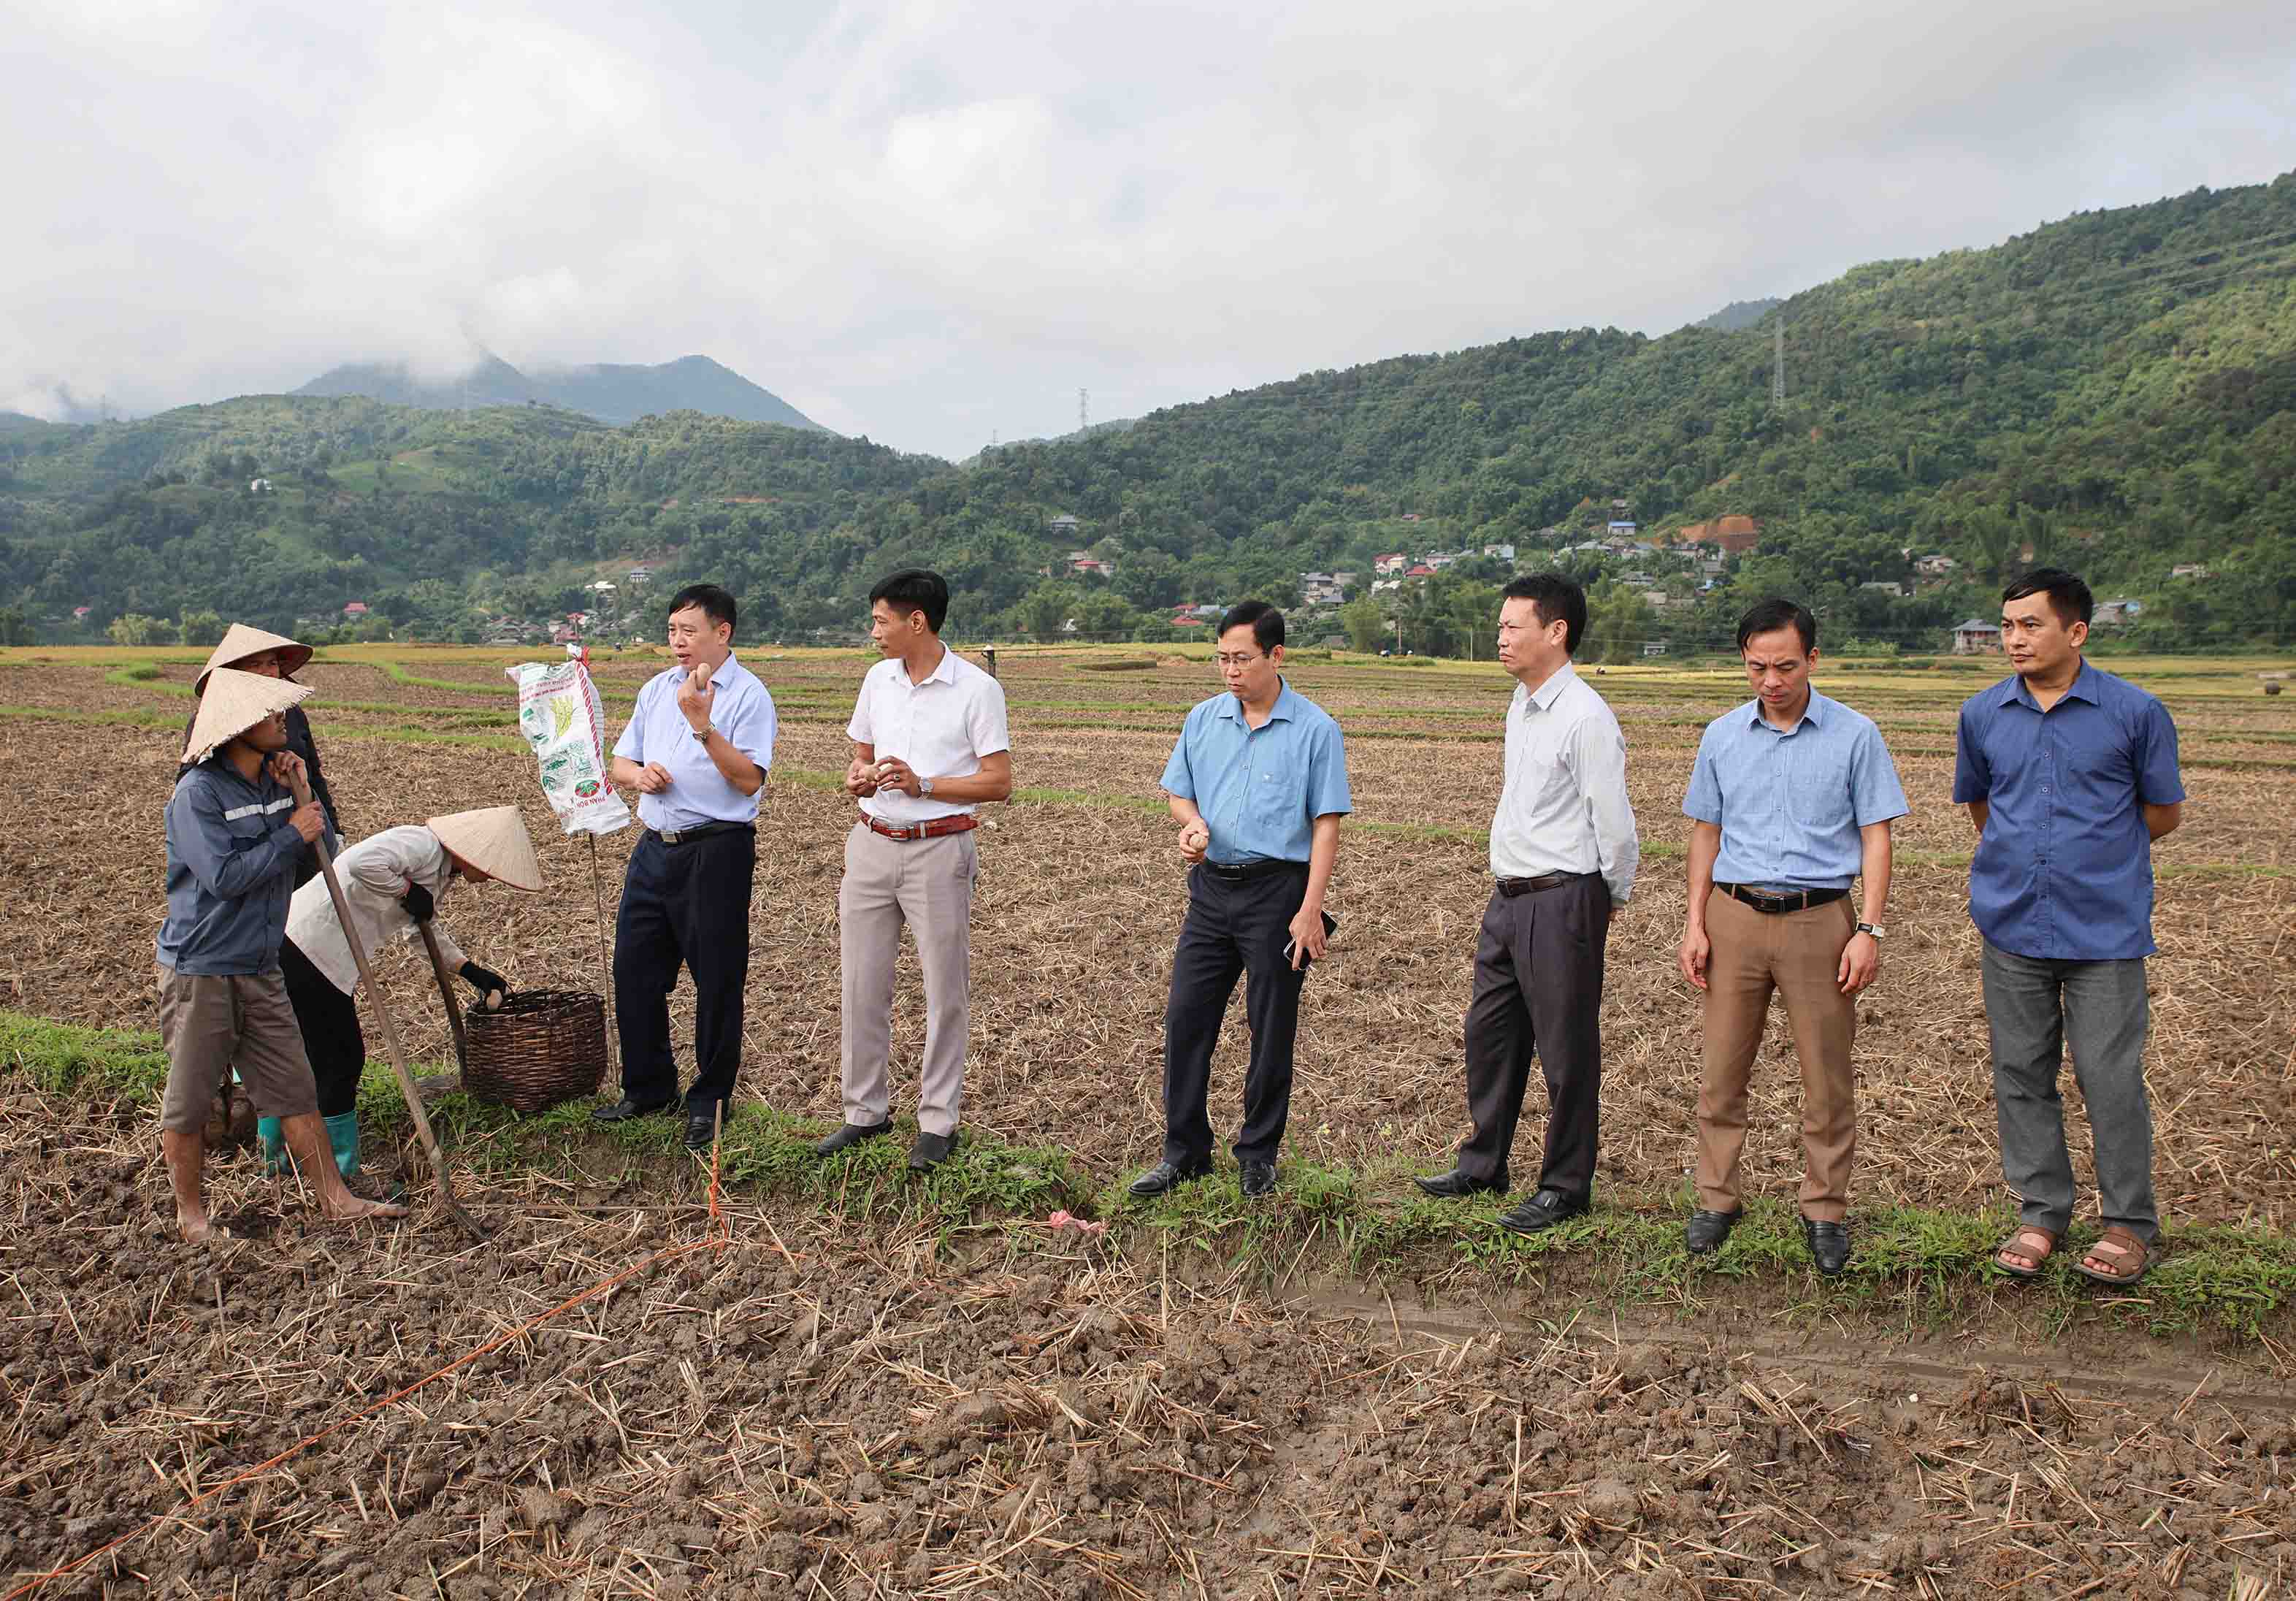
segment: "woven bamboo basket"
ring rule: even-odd
[[[563,1101],[596,1095],[607,1062],[604,1008],[600,996],[591,992],[537,989],[511,992],[497,1010],[473,1005],[465,1011],[466,1052],[463,1087],[473,1098],[524,1113],[538,1112]]]

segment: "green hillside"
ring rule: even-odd
[[[0,599],[36,619],[216,608],[283,627],[357,597],[414,628],[452,635],[482,612],[568,611],[580,582],[626,561],[648,561],[660,581],[707,574],[733,586],[764,633],[857,627],[869,581],[892,565],[928,562],[950,574],[962,628],[1158,632],[1174,603],[1263,594],[1292,603],[1302,570],[1369,570],[1373,557],[1515,545],[1518,563],[1556,562],[1598,584],[1610,638],[1710,642],[1751,596],[1783,588],[1819,606],[1831,635],[1930,649],[2018,566],[2059,558],[2147,606],[2136,632],[2154,649],[2296,640],[2296,176],[2071,218],[1989,249],[1869,265],[1788,300],[1744,330],[1690,327],[1662,338],[1584,328],[1328,372],[1152,414],[1119,431],[988,451],[961,467],[829,435],[682,414],[614,429],[543,406],[431,414],[351,398],[259,397],[123,423],[0,432]],[[1471,648],[1505,564],[1475,556],[1377,601],[1430,649]],[[1759,519],[1762,541],[1706,588],[1695,562],[1570,552],[1617,515],[1651,535],[1728,515]],[[1075,548],[1111,562],[1112,579],[1046,580]],[[1784,325],[1786,398],[1772,402],[1773,329]],[[1949,574],[1917,576],[1910,557],[1948,556]],[[2178,563],[2205,564],[2207,578],[2171,579]]]

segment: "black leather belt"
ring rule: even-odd
[[[754,833],[754,824],[719,821],[699,825],[678,830],[650,830],[664,845],[676,846],[718,834],[737,831]]]
[[[1502,896],[1512,898],[1560,887],[1597,874],[1557,872],[1525,878],[1498,878],[1495,885]]]
[[[1758,911],[1768,915],[1782,915],[1828,904],[1844,899],[1850,892],[1846,888],[1806,891],[1778,894],[1758,891],[1741,884],[1718,883],[1715,887]]]
[[[1232,882],[1245,882],[1284,872],[1306,872],[1308,864],[1281,858],[1262,858],[1238,864],[1225,864],[1207,860],[1200,865],[1207,872],[1218,878]]]

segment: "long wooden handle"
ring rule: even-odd
[[[462,1207],[453,1193],[443,1154],[422,1106],[388,998],[375,981],[337,874],[324,828],[313,843],[340,928],[370,1004],[381,1028],[395,1076],[437,1179],[442,1203],[463,1227],[480,1240],[486,1234]],[[312,803],[308,779],[299,772],[291,785],[299,808]]]
[[[458,1070],[467,1073],[467,1040],[463,1015],[451,988],[450,978],[438,938],[430,920],[421,918],[416,924],[427,950],[447,1013],[454,1041]]]

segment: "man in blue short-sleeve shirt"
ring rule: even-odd
[[[1322,908],[1338,850],[1340,817],[1351,810],[1342,738],[1336,721],[1283,682],[1283,616],[1264,603],[1247,600],[1221,619],[1218,657],[1226,691],[1191,710],[1161,779],[1191,871],[1189,904],[1175,956],[1166,1025],[1164,1085],[1167,1127],[1162,1159],[1131,1186],[1134,1195],[1158,1195],[1210,1170],[1212,1133],[1207,1112],[1209,1071],[1221,1022],[1239,973],[1247,977],[1246,1008],[1252,1042],[1245,1082],[1243,1125],[1234,1146],[1244,1195],[1264,1196],[1275,1187],[1275,1158],[1287,1121],[1300,995],[1308,963],[1324,955],[1330,924]]]
[[[1701,1255],[1718,1249],[1740,1216],[1739,1174],[1747,1121],[1747,1088],[1774,993],[1783,998],[1801,1071],[1804,1171],[1799,1203],[1806,1243],[1821,1274],[1841,1273],[1850,1253],[1846,1206],[1856,1145],[1854,1049],[1857,997],[1877,975],[1893,858],[1892,824],[1908,807],[1882,735],[1869,718],[1814,690],[1809,676],[1818,658],[1816,620],[1799,603],[1772,598],[1742,617],[1736,637],[1756,698],[1714,719],[1703,734],[1682,808],[1693,823],[1687,854],[1687,908],[1678,969],[1704,995],[1695,1208],[1685,1231],[1687,1249]],[[1849,897],[1863,878],[1862,917]]]
[[[2084,1275],[2108,1284],[2130,1284],[2145,1272],[2159,1222],[2152,1186],[2150,1114],[2142,1067],[2148,1014],[2144,958],[2153,953],[2151,843],[2178,825],[2183,799],[2175,725],[2158,698],[2083,660],[2094,599],[2086,583],[2072,573],[2045,568],[2019,578],[2003,594],[2003,638],[2015,675],[1969,699],[1960,712],[1953,801],[1967,805],[1980,837],[1970,875],[1970,914],[1985,942],[1981,956],[2005,1179],[2021,1198],[2021,1227],[1996,1251],[1996,1264],[2014,1277],[2034,1277],[2070,1223],[2075,1196],[2057,1081],[2067,1043],[2091,1121],[2103,1236],[2078,1265]]]
[[[737,603],[723,587],[701,583],[680,590],[669,602],[667,640],[676,662],[641,688],[631,721],[613,748],[611,778],[638,792],[637,813],[644,831],[632,850],[616,924],[614,979],[622,1055],[623,1096],[592,1115],[608,1122],[676,1109],[679,1099],[667,1000],[682,965],[692,975],[695,996],[694,1079],[684,1099],[687,1148],[704,1151],[711,1145],[720,1106],[732,1094],[740,1063],[755,857],[755,821],[775,736],[775,712],[769,692],[732,653]]]

